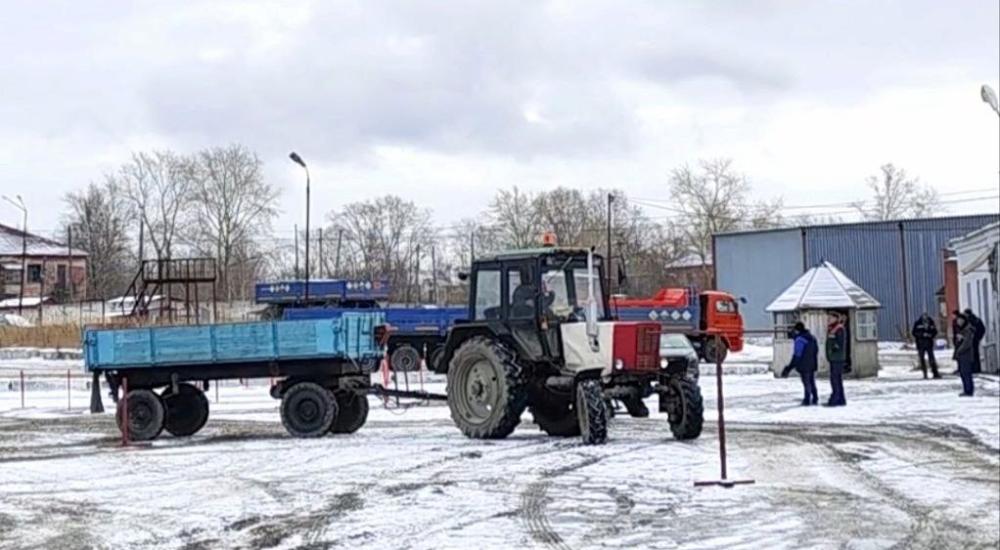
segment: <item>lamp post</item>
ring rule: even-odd
[[[27,210],[22,198],[20,195],[15,195],[17,200],[16,202],[9,197],[5,195],[1,197],[6,201],[22,211],[23,216],[22,227],[22,245],[21,280],[19,287],[18,315],[22,315],[24,292],[27,280],[26,266],[27,246]],[[41,308],[41,298],[40,296],[39,306]]]
[[[613,213],[612,209],[612,205],[615,199],[614,194],[609,192],[607,196],[607,257],[605,262],[605,266],[607,283],[607,292],[609,296],[613,293],[612,288],[612,276],[611,272],[613,263],[612,258],[612,217]]]
[[[299,155],[294,151],[289,154],[290,159],[304,168],[306,175],[306,205],[305,228],[305,251],[304,266],[305,270],[304,289],[304,301],[308,303],[309,295],[310,267],[310,177],[307,165]]]

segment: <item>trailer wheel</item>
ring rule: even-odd
[[[123,416],[123,411],[127,406],[128,412],[127,437],[133,441],[148,441],[156,438],[162,431],[164,427],[165,412],[163,403],[158,395],[152,391],[147,389],[130,390],[125,397],[125,407],[120,399],[116,412],[116,422],[124,435],[126,426]]]
[[[203,391],[191,384],[181,383],[178,387],[178,392],[174,394],[169,386],[162,393],[161,397],[165,410],[164,430],[176,437],[190,436],[198,432],[205,424],[209,415],[209,402]]]
[[[282,423],[289,434],[298,437],[307,438],[320,437],[329,431],[333,425],[338,411],[337,403],[331,391],[313,382],[300,382],[293,385],[283,394],[280,409]]]
[[[452,418],[458,428],[468,437],[479,439],[501,439],[507,437],[515,429],[527,404],[527,390],[524,380],[521,366],[517,364],[515,354],[502,344],[485,337],[474,337],[463,343],[456,352],[451,362],[447,378],[447,396]]]
[[[583,444],[604,444],[607,440],[608,408],[603,395],[603,390],[599,380],[585,380],[577,383],[576,407]]]
[[[671,431],[675,439],[682,440],[696,439],[700,436],[703,426],[704,414],[703,399],[698,385],[687,380],[675,379],[668,381],[674,395],[669,396],[667,411]]]
[[[705,361],[714,364],[720,360],[724,362],[728,354],[728,346],[724,340],[720,341],[718,346],[715,338],[707,338],[703,345],[703,357]]]
[[[366,394],[352,391],[339,391],[334,393],[338,409],[338,414],[330,429],[332,433],[348,434],[353,433],[360,429],[366,422],[369,411],[369,404]]]
[[[408,344],[401,344],[390,354],[390,365],[394,371],[405,372],[411,372],[419,370],[421,357],[417,349]]]

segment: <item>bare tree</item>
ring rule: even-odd
[[[763,228],[780,226],[782,222],[779,212],[782,204],[780,200],[769,202],[751,202],[750,197],[752,187],[746,177],[733,169],[731,159],[713,159],[700,161],[697,170],[686,166],[673,170],[670,179],[670,191],[678,212],[682,217],[683,223],[679,224],[691,253],[696,255],[705,266],[710,258],[712,234],[746,228]]]
[[[68,193],[64,198],[67,208],[63,216],[63,223],[73,231],[74,246],[87,252],[87,295],[93,297],[106,298],[120,294],[129,283],[135,272],[130,247],[130,230],[135,220],[134,213],[128,201],[123,198],[122,191],[114,177],[108,176],[103,183],[90,183],[85,189]]]
[[[853,207],[867,220],[888,220],[931,216],[935,210],[942,210],[940,206],[936,206],[939,196],[936,190],[919,182],[918,178],[912,178],[903,170],[890,163],[880,167],[880,174],[871,176],[866,180],[866,185],[874,192],[871,201],[854,203]]]
[[[155,151],[151,153],[141,152],[133,154],[130,162],[122,166],[117,175],[120,186],[133,205],[139,221],[145,227],[145,237],[153,246],[158,259],[168,259],[172,256],[174,245],[178,238],[180,222],[194,196],[195,180],[194,161],[169,151]]]
[[[419,207],[392,194],[372,200],[348,204],[340,212],[328,214],[332,233],[343,229],[342,260],[341,272],[347,276],[372,279],[387,277],[395,290],[397,299],[404,295],[414,282],[413,275],[418,258],[416,254],[418,246],[422,247],[421,256],[434,244],[430,211]]]
[[[268,234],[279,211],[276,205],[278,190],[264,180],[261,160],[252,152],[239,144],[202,150],[195,158],[192,211],[196,214],[198,223],[190,224],[187,235],[196,249],[202,253],[216,258],[220,278],[219,285],[226,300],[245,299],[261,265],[261,251],[255,244],[255,238]]]
[[[536,210],[533,206],[534,197],[530,194],[522,192],[515,186],[508,190],[500,190],[495,196],[489,207],[488,214],[491,224],[496,228],[500,242],[505,246],[516,248],[525,248],[537,243],[541,230]]]

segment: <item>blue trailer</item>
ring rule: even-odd
[[[133,440],[151,440],[165,430],[175,436],[191,436],[203,427],[208,417],[208,401],[204,394],[210,381],[229,379],[271,378],[278,381],[271,388],[271,396],[281,400],[281,421],[290,434],[300,437],[316,437],[329,433],[352,433],[364,425],[368,412],[367,394],[371,387],[371,375],[383,353],[378,332],[385,322],[384,314],[376,311],[351,311],[332,319],[284,320],[192,326],[161,326],[111,329],[87,328],[83,338],[85,370],[94,376],[93,388],[99,400],[98,377],[103,374],[117,394],[118,386],[126,390],[117,414],[119,428]]]
[[[438,372],[442,370],[439,364],[444,350],[443,345],[446,339],[448,329],[458,321],[468,318],[468,310],[463,307],[442,308],[432,307],[409,308],[403,307],[387,307],[376,310],[384,314],[385,322],[389,329],[387,344],[390,367],[399,371],[411,371],[419,368],[421,358],[426,359],[430,369]],[[328,308],[315,307],[295,309],[289,308],[284,310],[284,320],[306,319],[335,319],[354,310],[346,308]]]

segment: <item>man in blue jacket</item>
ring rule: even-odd
[[[817,340],[801,322],[797,322],[789,335],[794,338],[793,356],[790,363],[783,370],[781,376],[785,379],[793,369],[798,371],[804,390],[804,398],[801,404],[807,406],[818,404],[818,394],[815,381],[815,374],[817,369],[818,345]]]

